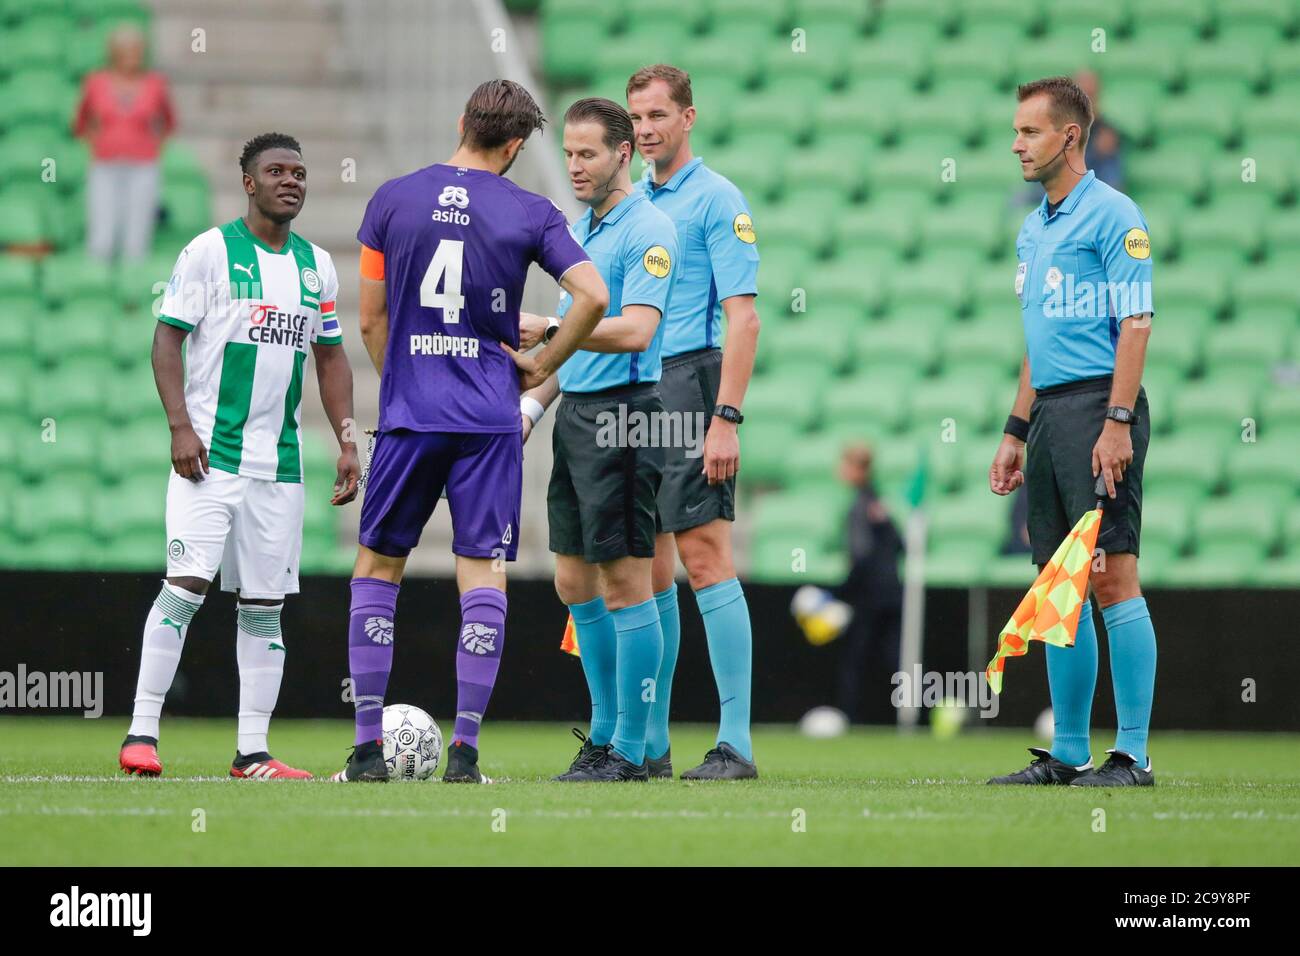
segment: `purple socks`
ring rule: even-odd
[[[460,599],[462,623],[456,656],[457,686],[457,710],[453,741],[461,741],[477,750],[479,728],[493,689],[499,665],[504,639],[504,626],[507,607],[506,595],[498,590],[486,587],[469,590]]]
[[[351,602],[348,637],[349,664],[353,686],[356,728],[355,744],[383,739],[382,718],[385,692],[392,665],[395,609],[399,585],[373,578],[356,578],[351,581]]]

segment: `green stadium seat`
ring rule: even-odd
[[[623,0],[624,18],[624,31],[629,34],[658,31],[671,24],[680,24],[685,27],[688,35],[694,33],[707,22],[711,11],[709,5],[693,0]]]
[[[110,340],[109,310],[100,299],[78,299],[66,303],[62,309],[48,314],[42,322],[39,334],[34,337],[34,356],[40,363],[53,364],[74,358],[103,356],[108,353]]]
[[[884,294],[883,277],[864,275],[860,264],[839,257],[825,264],[820,264],[798,277],[797,285],[806,289],[809,310],[824,306],[847,307],[866,312],[878,309]]]
[[[1205,194],[1207,186],[1206,163],[1203,154],[1172,150],[1151,150],[1128,154],[1125,158],[1125,173],[1132,191],[1146,200],[1175,209],[1183,207],[1200,200]]]
[[[764,348],[771,349],[781,356],[781,369],[788,371],[798,370],[809,375],[836,373],[846,367],[853,357],[849,347],[852,330],[837,324],[824,323],[808,318],[801,321],[785,321],[766,326],[763,331]]]
[[[1241,432],[1243,419],[1255,416],[1254,390],[1242,385],[1231,387],[1225,384],[1199,383],[1186,386],[1173,397],[1172,412],[1176,427],[1180,429],[1188,427],[1202,429],[1209,432],[1222,434],[1224,442]]]
[[[789,490],[766,494],[759,497],[754,510],[754,527],[756,535],[777,535],[794,538],[804,536],[807,546],[819,549],[830,549],[842,546],[845,534],[845,514],[837,508],[828,507],[827,497],[814,488],[795,488]]]
[[[1197,43],[1211,20],[1211,7],[1207,0],[1144,0],[1130,9],[1130,26],[1134,43],[1160,46],[1166,49],[1184,49]]]
[[[57,421],[64,417],[90,416],[100,414],[103,406],[104,385],[111,376],[111,365],[107,359],[84,357],[69,360],[40,375],[39,380],[32,380],[27,396],[26,411],[36,422],[50,417]]]
[[[115,21],[113,27],[126,20],[141,25],[147,23],[151,15],[147,5],[139,0],[65,0],[69,14],[76,18],[83,19],[95,18]]]
[[[873,203],[853,208],[839,216],[834,223],[836,228],[835,245],[837,256],[853,261],[869,260],[875,262],[896,260],[913,252],[920,237],[915,220],[909,216],[881,215]]]
[[[1273,503],[1237,495],[1207,501],[1194,510],[1193,515],[1195,552],[1198,556],[1222,562],[1226,569],[1236,566],[1253,567],[1262,561],[1276,542],[1279,528],[1279,513]]]
[[[0,249],[39,246],[52,239],[53,231],[44,212],[44,204],[29,194],[21,194],[11,187],[0,194]]]
[[[727,177],[745,194],[752,205],[760,205],[765,200],[769,199],[784,182],[783,154],[786,150],[775,150],[760,155],[740,146],[733,146],[723,151],[719,151],[710,157],[709,165]]]
[[[820,399],[823,386],[821,382],[801,375],[778,375],[762,376],[752,381],[746,394],[745,409],[747,424],[751,418],[755,420],[783,421],[800,430],[809,428],[820,409]]]
[[[1152,116],[1158,149],[1169,151],[1207,154],[1223,148],[1236,132],[1235,114],[1226,103],[1208,100],[1203,97],[1182,96],[1168,98]]]
[[[875,39],[865,43],[857,44],[849,51],[846,63],[849,80],[849,91],[856,96],[873,90],[882,104],[888,102],[884,96],[904,97],[914,93],[923,78],[928,78],[931,69],[929,47],[901,44],[886,40]]]
[[[958,157],[985,132],[983,118],[975,107],[980,97],[955,102],[948,97],[936,95],[919,95],[897,103],[896,124],[900,151],[917,161],[930,163],[933,177],[937,179],[942,170],[941,163],[946,159]]]
[[[37,293],[37,270],[35,261],[29,257],[14,255],[0,255],[0,296],[7,304],[14,301],[16,297],[28,297]]]
[[[0,126],[8,130],[25,123],[37,123],[51,125],[68,122],[74,111],[78,92],[76,87],[64,74],[61,68],[55,69],[41,68],[14,73],[0,88]]]
[[[1160,299],[1156,304],[1158,318],[1166,315],[1178,317],[1172,324],[1181,327],[1189,323],[1203,326],[1221,313],[1228,298],[1228,281],[1224,273],[1216,269],[1212,271],[1190,269],[1179,265],[1161,269],[1156,292]]]
[[[789,244],[803,247],[814,256],[823,256],[828,249],[832,237],[820,216],[810,215],[809,210],[794,203],[785,202],[778,205],[769,206],[763,213],[761,223],[763,249],[765,253],[769,245]]]
[[[97,470],[100,442],[100,425],[97,417],[82,414],[55,417],[53,421],[27,419],[17,439],[18,451],[18,470],[28,482],[56,476],[93,475]]]
[[[1140,538],[1140,558],[1144,567],[1149,564],[1165,566],[1181,558],[1186,550],[1192,531],[1191,507],[1186,499],[1175,496],[1144,494],[1142,510]]]
[[[1207,378],[1223,379],[1235,372],[1249,373],[1261,381],[1275,364],[1286,360],[1290,353],[1291,327],[1287,327],[1284,334],[1280,334],[1277,325],[1233,322],[1211,330],[1205,339],[1205,353],[1213,359],[1208,363]]]
[[[50,303],[57,305],[73,299],[97,298],[106,304],[113,296],[113,272],[109,264],[91,258],[81,253],[63,253],[46,258],[41,264],[41,284],[45,296]]]
[[[159,404],[158,415],[150,419],[141,418],[110,428],[102,434],[98,470],[111,481],[136,487],[152,478],[165,480],[171,467],[170,454],[171,442],[169,432]]]
[[[156,468],[152,480],[137,475],[132,482],[101,490],[92,496],[92,514],[91,527],[97,537],[108,544],[123,536],[141,533],[156,533],[161,546],[165,525],[165,500],[168,481],[167,472]]]
[[[1242,442],[1229,446],[1225,470],[1230,493],[1246,500],[1273,501],[1291,501],[1300,491],[1300,454],[1295,446],[1278,440],[1266,429],[1258,440],[1250,443]]]
[[[1158,373],[1171,372],[1182,379],[1198,368],[1202,351],[1203,328],[1199,326],[1180,327],[1176,319],[1166,327],[1162,317],[1153,320],[1153,330],[1148,342],[1144,367],[1144,375],[1152,369]]]
[[[810,131],[812,120],[806,108],[806,99],[796,94],[779,89],[749,95],[732,107],[730,117],[731,141],[739,143],[761,144],[768,136],[773,141],[787,141],[792,143],[806,138]]]
[[[783,89],[803,96],[805,105],[843,83],[846,76],[848,54],[854,44],[852,37],[823,31],[819,33],[811,29],[805,36],[806,49],[801,52],[793,48],[794,41],[788,36],[778,39],[755,53],[761,60],[760,76],[767,90]]]
[[[942,497],[927,502],[925,508],[928,521],[927,562],[973,561],[977,564],[990,560],[1000,551],[1010,532],[1008,509],[1009,498],[991,495],[986,488],[982,494],[978,491]],[[933,577],[928,566],[927,578]]]
[[[1221,441],[1204,444],[1194,435],[1176,434],[1170,437],[1159,436],[1151,440],[1143,470],[1144,500],[1154,501],[1162,497],[1187,503],[1194,503],[1204,498],[1218,487],[1222,474],[1225,442]]]
[[[806,546],[806,537],[765,536],[757,539],[751,551],[748,579],[761,583],[837,585],[843,583],[847,570],[843,550],[809,550]]]
[[[1280,268],[1284,264],[1293,264],[1300,255],[1300,217],[1293,215],[1277,215],[1264,224],[1266,246],[1269,261],[1277,263]]]
[[[915,48],[933,45],[956,24],[957,5],[947,0],[891,0],[879,7],[874,26],[875,36],[878,42],[894,44],[902,48]]]
[[[986,430],[990,423],[991,404],[989,390],[979,383],[957,378],[940,378],[914,391],[910,398],[910,427],[913,432],[921,431],[937,436],[949,427],[949,419],[956,430],[957,440],[962,441]]]
[[[896,275],[893,280],[891,293],[895,304],[910,309],[915,302],[928,304],[947,309],[954,316],[968,303],[971,269],[962,264],[930,258],[903,274]]]
[[[1225,204],[1216,204],[1202,213],[1189,215],[1180,222],[1180,262],[1192,269],[1239,269],[1258,254],[1262,238],[1260,223]]]
[[[926,257],[938,256],[951,263],[961,260],[971,266],[985,262],[1005,248],[1006,232],[1000,218],[990,217],[983,210],[962,205],[950,206],[936,210],[922,222],[922,246]]]
[[[990,48],[999,49],[1011,48],[1017,44],[1010,41],[1022,39],[1028,34],[1037,33],[1043,21],[1043,10],[1039,5],[1018,0],[963,0],[957,11],[959,18],[959,36],[963,41],[978,38],[988,40]]]
[[[36,69],[53,69],[62,67],[62,39],[70,27],[69,20],[57,11],[40,12],[26,20],[16,28],[6,30],[5,44],[0,57],[0,65],[7,72]]]
[[[176,257],[171,255],[157,255],[143,260],[119,263],[114,272],[116,299],[125,306],[148,305],[160,299],[172,274]]]
[[[149,422],[160,428],[166,428],[166,420],[158,394],[151,367],[148,362],[140,362],[127,372],[115,372],[105,385],[105,414],[115,422],[122,423]]]
[[[691,44],[683,52],[682,67],[691,74],[693,87],[697,80],[704,84],[721,79],[730,84],[739,84],[743,88],[752,86],[760,76],[761,62],[756,55],[737,55],[737,50],[755,50],[770,41],[771,37],[757,22],[748,22],[734,33],[729,29],[721,32],[716,26],[712,34]]]
[[[1300,429],[1300,388],[1293,385],[1289,387],[1277,387],[1268,389],[1261,398],[1259,408],[1261,420],[1261,430],[1266,437],[1275,429],[1289,428]]]
[[[785,480],[791,486],[801,486],[809,494],[815,493],[824,499],[823,508],[832,508],[847,497],[848,489],[840,482],[837,471],[844,444],[843,435],[821,432],[800,437],[790,446],[785,469]]]
[[[789,5],[785,0],[775,0],[769,3],[755,4],[750,0],[712,0],[710,5],[712,10],[712,28],[714,33],[724,34],[738,26],[749,24],[760,24],[769,35],[776,34],[786,26],[791,13]]]
[[[877,322],[862,326],[856,334],[854,351],[856,358],[855,366],[861,375],[869,375],[879,368],[906,368],[916,377],[924,376],[935,366],[938,355],[938,330],[932,326],[919,326],[904,320]]]
[[[1012,87],[1049,76],[1073,73],[1111,55],[1110,50],[1104,58],[1092,53],[1090,30],[1066,29],[1056,30],[1046,36],[1005,51],[1011,62],[1010,83]],[[1007,128],[1014,111],[1014,98],[1007,98]]]
[[[596,65],[591,52],[604,46],[608,33],[608,23],[599,18],[583,14],[543,16],[541,42],[543,68],[549,80],[554,84],[577,84],[590,81],[596,76]]]
[[[746,415],[744,444],[739,477],[742,482],[769,485],[779,484],[785,473],[785,464],[791,447],[800,431],[791,423],[774,418],[768,413],[756,419],[748,399],[745,406]]]
[[[1155,55],[1151,46],[1131,40],[1117,43],[1113,33],[1108,36],[1107,48],[1104,55],[1091,55],[1085,64],[1096,71],[1102,80],[1102,89],[1107,111],[1112,110],[1121,103],[1136,102],[1151,104],[1160,102],[1179,75],[1178,59],[1175,55],[1163,56]],[[1131,134],[1138,135],[1137,130],[1129,130]],[[1086,12],[1088,8],[1080,8],[1081,12]]]
[[[8,418],[26,415],[29,381],[32,376],[32,364],[29,354],[14,352],[0,352],[0,414]]]
[[[907,412],[907,390],[900,387],[897,381],[868,374],[858,374],[851,378],[835,382],[828,387],[824,395],[822,420],[827,429],[843,433],[855,428],[860,429],[864,434],[895,431],[904,420]]]
[[[164,228],[168,233],[192,237],[213,225],[208,188],[206,184],[192,181],[182,181],[174,183],[164,181],[161,194]]]
[[[1186,99],[1203,104],[1216,103],[1235,111],[1245,104],[1255,88],[1262,82],[1266,74],[1264,61],[1260,54],[1264,47],[1256,47],[1248,51],[1221,41],[1211,44],[1197,46],[1188,50],[1182,59],[1187,81]]]
[[[991,376],[987,380],[1008,379],[1019,372],[1025,353],[1025,347],[1020,325],[1009,315],[996,315],[977,321],[951,323],[943,330],[938,340],[942,354],[942,366],[945,375],[959,374],[969,379],[983,374]]]

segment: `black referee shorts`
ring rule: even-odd
[[[657,444],[635,443],[633,428],[623,428],[624,434],[610,424],[645,414],[652,423],[664,409],[655,383],[644,383],[589,393],[565,393],[557,411],[553,434],[553,468],[548,491],[549,548],[553,553],[582,556],[589,563],[601,563],[627,556],[653,558],[657,527],[656,498],[663,473],[664,449]],[[643,435],[653,434],[653,428],[641,431]]]
[[[1028,501],[1028,528],[1034,564],[1046,564],[1083,514],[1096,506],[1095,479],[1092,472],[1092,451],[1105,424],[1112,380],[1109,376],[1061,384],[1038,391],[1031,409],[1026,453],[1025,478]],[[1140,388],[1136,405],[1137,422],[1130,426],[1134,457],[1121,482],[1116,483],[1116,499],[1106,499],[1096,547],[1108,554],[1139,553],[1143,467],[1150,439],[1149,411],[1145,390]]]
[[[663,360],[660,389],[665,409],[670,413],[678,413],[694,427],[701,422],[703,427],[692,431],[695,441],[666,448],[665,468],[657,502],[661,530],[667,534],[682,531],[719,519],[734,521],[735,477],[711,486],[703,472],[703,443],[706,432],[712,421],[721,377],[722,353],[720,349],[708,348],[672,356]]]

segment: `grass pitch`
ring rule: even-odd
[[[990,788],[983,780],[1027,763],[1028,733],[981,731],[942,742],[923,732],[906,738],[887,730],[858,731],[830,741],[808,741],[785,727],[759,727],[754,734],[760,781],[716,784],[658,781],[643,785],[559,785],[547,779],[567,766],[577,746],[564,725],[489,723],[481,739],[483,768],[499,783],[480,787],[425,783],[339,786],[318,782],[237,781],[225,777],[234,748],[234,720],[164,720],[161,748],[167,775],[155,780],[127,778],[116,770],[116,755],[127,721],[68,718],[0,718],[0,860],[11,865],[439,865],[944,864],[1225,865],[1294,864],[1300,853],[1300,736],[1157,733],[1153,741],[1157,787],[1118,791]],[[351,722],[276,720],[270,737],[275,755],[322,777],[342,767],[351,741]],[[674,727],[673,748],[677,772],[694,764],[714,741],[708,727]],[[1099,757],[1110,735],[1102,730],[1093,739]]]

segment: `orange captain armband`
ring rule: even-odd
[[[363,245],[361,246],[360,273],[361,278],[382,281],[385,277],[384,256],[382,252]]]

